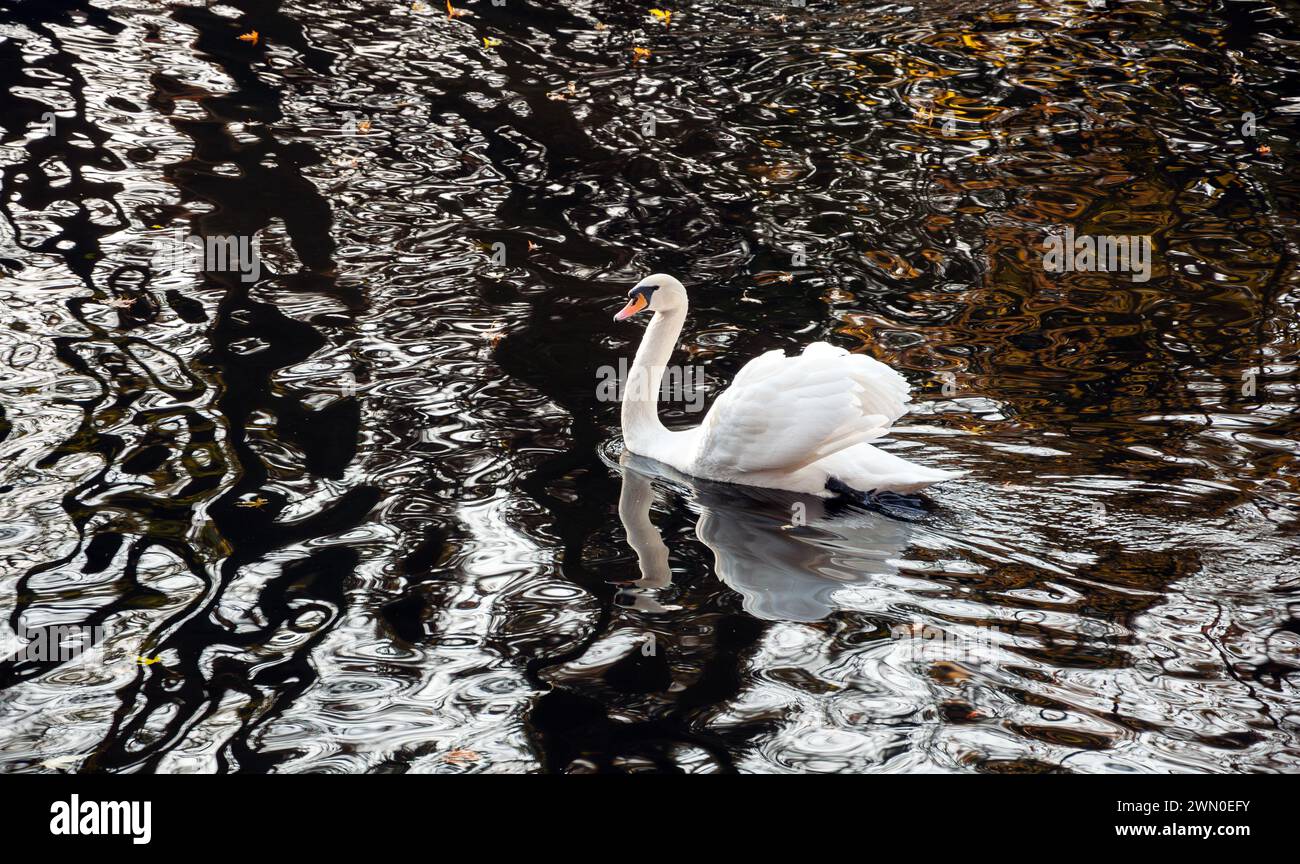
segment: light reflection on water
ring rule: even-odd
[[[0,763],[6,771],[1290,771],[1297,770],[1296,463],[1295,27],[1282,7],[1001,2],[794,8],[708,3],[680,10],[667,29],[634,4],[564,4],[528,12],[477,2],[461,20],[392,3],[125,4],[25,4],[0,12],[5,89],[0,266],[0,459],[0,647],[11,657],[19,633],[65,622],[107,627],[105,640],[77,663],[0,662]],[[787,499],[700,484],[618,456],[617,406],[596,399],[596,369],[631,354],[640,329],[608,322],[630,282],[655,269],[678,273],[693,289],[681,357],[723,386],[752,355],[821,338],[864,350],[906,372],[921,402],[888,445],[918,461],[971,473],[933,492],[936,511],[915,524],[850,510],[820,513],[791,531]],[[1043,272],[1037,252],[1046,233],[1068,223],[1080,233],[1152,235],[1154,276]],[[156,272],[139,243],[174,231],[258,237],[264,278]],[[1258,140],[1239,134],[1245,112],[1259,117]],[[666,421],[693,424],[699,416],[667,405]],[[910,634],[941,634],[938,657]]]

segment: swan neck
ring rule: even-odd
[[[645,332],[629,373],[621,413],[624,439],[630,450],[652,456],[653,441],[668,432],[659,419],[657,409],[659,395],[667,364],[681,331],[686,313],[685,308],[665,312],[656,312]]]

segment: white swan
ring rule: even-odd
[[[900,374],[874,359],[820,342],[809,344],[801,355],[789,357],[777,348],[746,363],[727,390],[720,394],[698,428],[670,432],[660,421],[657,410],[658,395],[667,364],[684,323],[688,305],[685,287],[672,276],[657,274],[645,278],[629,292],[629,302],[614,318],[620,322],[647,308],[653,313],[628,376],[620,417],[627,450],[659,461],[689,475],[711,480],[787,490],[826,498],[847,490],[907,493],[961,475],[917,465],[865,443],[886,433],[893,422],[905,412],[910,387]]]

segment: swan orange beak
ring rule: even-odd
[[[629,301],[623,309],[614,316],[614,321],[623,321],[637,313],[648,305],[648,301],[643,293],[636,293]]]

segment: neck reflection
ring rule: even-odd
[[[672,584],[669,550],[650,516],[656,496],[655,479],[681,487],[691,509],[699,511],[694,533],[714,554],[714,571],[718,578],[741,596],[744,610],[759,619],[810,622],[822,620],[838,608],[873,606],[850,588],[867,585],[897,574],[897,561],[908,545],[912,528],[908,523],[854,510],[837,510],[822,499],[779,491],[711,482],[689,477],[652,459],[625,452],[620,457],[622,480],[619,513],[629,544],[637,555],[641,578],[620,592],[619,604],[647,612],[667,611],[657,597]]]

